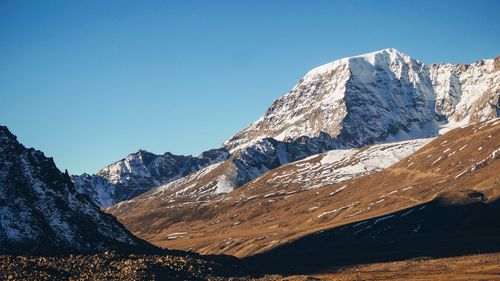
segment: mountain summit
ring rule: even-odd
[[[318,137],[324,132],[341,146],[350,147],[388,140],[398,140],[437,135],[441,126],[450,122],[483,121],[498,115],[498,91],[500,83],[500,72],[494,69],[493,60],[483,60],[471,65],[454,65],[448,64],[428,66],[394,49],[385,49],[377,52],[340,59],[318,67],[308,72],[292,90],[274,102],[261,118],[230,139],[223,145],[233,151],[262,137],[270,137],[283,141],[304,137]]]

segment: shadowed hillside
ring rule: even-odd
[[[481,253],[500,252],[500,201],[485,203],[484,194],[470,190],[444,194],[431,202],[419,205],[387,215],[345,225],[307,236],[280,246],[265,253],[252,256],[245,259],[252,268],[260,269],[262,273],[299,274],[308,274],[329,271],[341,266],[404,260],[419,257],[448,257]]]

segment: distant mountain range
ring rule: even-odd
[[[88,195],[93,202],[101,206],[109,206],[117,202],[130,199],[147,191],[152,188],[183,177],[201,169],[211,164],[217,163],[228,158],[230,154],[224,149],[215,149],[202,153],[199,157],[187,156],[178,156],[167,152],[162,155],[156,155],[144,150],[140,150],[127,156],[127,157],[101,169],[96,175],[85,174],[72,177],[78,192]]]
[[[308,72],[291,91],[276,100],[261,118],[233,136],[219,148],[205,152],[197,157],[168,154],[158,155],[140,150],[102,169],[95,175],[71,176],[78,191],[89,196],[99,206],[109,206],[132,198],[156,187],[178,196],[177,201],[202,200],[229,192],[268,171],[282,165],[333,149],[348,149],[381,142],[405,140],[437,136],[441,132],[462,125],[494,118],[500,115],[499,95],[500,83],[500,58],[479,61],[472,64],[437,64],[427,65],[394,49],[386,49],[372,53],[341,59],[316,68]],[[197,178],[194,187],[190,179]],[[200,174],[209,176],[202,180]]]

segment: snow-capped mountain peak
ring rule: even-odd
[[[322,132],[337,140],[339,145],[351,147],[382,141],[401,130],[410,131],[412,126],[423,127],[434,120],[434,100],[432,84],[426,66],[395,49],[385,49],[377,52],[337,60],[309,71],[292,90],[274,102],[261,119],[238,133],[223,145],[233,151],[256,138],[269,137],[285,141],[303,136],[318,137]]]
[[[391,66],[395,67],[400,66],[404,63],[409,64],[415,64],[420,65],[421,63],[417,60],[412,59],[411,57],[393,48],[388,48],[382,50],[360,55],[348,57],[336,60],[326,64],[322,65],[311,70],[304,75],[304,80],[312,79],[318,75],[324,75],[329,73],[335,70],[344,65],[356,68],[356,66],[367,63],[373,66],[378,65],[384,65]]]
[[[498,107],[498,86],[500,82],[500,72],[493,69],[493,60],[483,60],[471,65],[455,65],[445,64],[428,66],[395,49],[390,48],[366,54],[340,59],[313,69],[306,74],[292,90],[276,100],[261,118],[235,135],[222,145],[233,153],[260,138],[271,137],[281,141],[286,141],[305,136],[315,138],[324,132],[333,139],[339,147],[350,147],[390,140],[400,140],[433,136],[439,134],[439,127],[451,121],[457,122],[469,118],[483,121],[496,116]]]
[[[169,183],[216,163],[226,160],[225,170],[220,169],[225,175],[211,173],[211,179],[223,179],[219,186],[217,180],[210,180],[210,184],[204,184],[200,191],[214,190],[225,191],[238,187],[268,170],[327,150],[359,147],[370,144],[433,137],[446,130],[472,122],[488,120],[500,115],[499,97],[500,93],[500,60],[482,60],[470,65],[461,64],[457,65],[445,64],[427,65],[395,49],[390,48],[374,52],[340,59],[312,69],[287,93],[273,102],[261,118],[237,133],[222,145],[221,149],[209,151],[197,157],[177,156],[171,154],[155,155],[140,151],[102,169],[97,175],[116,187],[113,197],[116,202],[129,199],[160,185],[171,187],[175,185],[182,189],[185,181],[178,181],[176,185]],[[193,194],[199,194],[194,190],[189,191]]]

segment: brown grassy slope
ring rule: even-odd
[[[167,202],[155,201],[138,201],[123,207],[114,206],[107,210],[113,214],[129,229],[136,235],[158,246],[179,249],[189,249],[202,253],[223,253],[241,257],[263,252],[306,235],[350,223],[388,214],[432,200],[439,193],[450,190],[472,189],[484,192],[490,201],[500,198],[500,177],[497,173],[500,169],[499,153],[500,141],[500,121],[496,120],[453,130],[439,137],[412,155],[383,171],[364,177],[307,191],[287,194],[283,192],[267,196],[276,190],[271,190],[258,179],[272,176],[271,171],[217,201],[210,203],[193,203],[171,208]],[[292,164],[278,169],[294,169]]]
[[[410,259],[416,257],[445,257],[467,255],[477,253],[500,252],[500,199],[486,204],[485,195],[477,191],[465,190],[443,192],[435,199],[427,203],[374,218],[343,225],[308,235],[281,245],[266,252],[245,258],[245,263],[263,274],[277,273],[286,274],[311,274],[321,272],[331,272],[340,266],[386,262]]]

